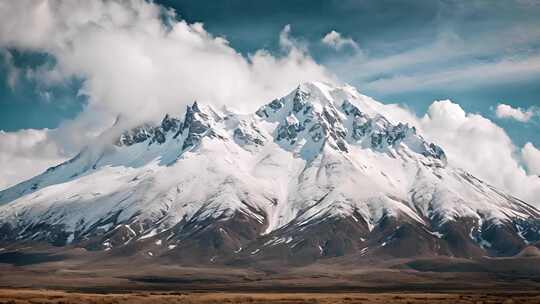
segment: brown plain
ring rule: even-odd
[[[540,294],[528,293],[444,293],[438,294],[416,293],[284,293],[225,293],[221,292],[195,293],[170,292],[166,293],[142,292],[111,294],[73,293],[61,291],[20,289],[1,289],[0,294],[0,303],[5,304],[47,303],[54,304],[82,303],[105,304],[119,304],[124,303],[135,304],[182,303],[189,304],[246,303],[271,303],[290,304],[313,303],[363,303],[367,304],[376,303],[405,303],[409,304],[422,303],[473,303],[477,304],[502,303],[540,303]]]

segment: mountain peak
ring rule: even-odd
[[[187,111],[200,112],[201,112],[197,101],[194,101],[192,105],[187,107]]]
[[[280,123],[276,129],[276,139],[284,148],[297,151],[307,159],[315,157],[325,144],[339,151],[348,152],[349,146],[353,145],[384,152],[390,152],[405,149],[429,158],[441,166],[446,166],[446,157],[444,151],[435,144],[426,142],[416,131],[415,127],[403,123],[393,124],[380,113],[374,113],[372,109],[368,111],[362,111],[367,104],[359,102],[360,95],[355,90],[348,86],[339,87],[317,82],[308,82],[300,85],[288,95],[282,98],[274,100],[256,111],[256,115],[265,120]]]
[[[280,247],[286,257],[300,251],[315,259],[360,251],[369,247],[369,255],[398,254],[417,247],[429,254],[472,256],[518,253],[528,242],[540,241],[538,218],[540,211],[491,187],[468,174],[447,164],[445,152],[434,143],[427,142],[412,125],[392,121],[377,111],[377,104],[350,87],[313,82],[301,84],[288,95],[274,100],[258,109],[254,115],[224,114],[195,102],[187,108],[182,120],[166,114],[159,124],[144,124],[123,133],[115,145],[106,149],[86,149],[76,157],[29,180],[0,192],[0,242],[42,241],[63,246],[69,244],[96,250],[143,249],[164,255],[177,253],[183,257],[192,249],[196,258],[235,256],[255,258]],[[498,241],[500,234],[509,238],[509,242]],[[456,245],[455,238],[465,245],[465,249]],[[415,246],[408,246],[405,242],[414,241]]]

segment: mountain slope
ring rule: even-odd
[[[348,86],[336,87],[320,83],[305,83],[285,97],[270,102],[251,115],[222,112],[195,104],[187,108],[183,121],[167,115],[158,126],[147,124],[125,132],[112,144],[97,148],[89,147],[71,160],[18,185],[0,192],[0,242],[7,244],[45,242],[58,246],[80,246],[93,250],[107,250],[113,253],[188,261],[240,263],[273,259],[304,263],[322,258],[349,255],[360,258],[444,255],[470,257],[489,255],[515,255],[528,244],[539,242],[540,236],[540,211],[531,206],[496,189],[461,170],[448,165],[444,151],[438,146],[423,139],[413,126],[393,122],[376,111],[379,104]]]

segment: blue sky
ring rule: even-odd
[[[540,0],[477,1],[437,0],[248,1],[244,0],[211,1],[77,0],[20,0],[3,3],[0,7],[0,167],[0,188],[15,184],[73,156],[119,118],[123,128],[144,121],[160,119],[165,112],[181,115],[185,106],[193,100],[250,111],[264,103],[289,92],[300,82],[314,80],[345,82],[354,86],[362,93],[385,103],[403,118],[422,127],[425,134],[451,154],[452,163],[519,197],[540,198],[540,22]]]
[[[285,3],[280,1],[156,1],[164,6],[176,9],[178,17],[191,22],[203,22],[207,31],[214,35],[226,37],[232,47],[246,56],[262,48],[278,53],[280,49],[277,37],[285,25],[291,24],[291,35],[306,48],[316,61],[327,67],[341,79],[357,87],[361,92],[384,102],[403,104],[422,115],[433,100],[450,99],[459,104],[468,112],[480,113],[498,122],[509,134],[518,146],[530,141],[539,147],[540,137],[538,118],[526,123],[496,118],[494,109],[500,102],[525,109],[540,105],[540,71],[538,67],[504,76],[504,70],[491,75],[490,71],[480,72],[481,81],[472,82],[460,73],[509,60],[523,62],[540,55],[540,3],[533,1],[289,1]],[[20,75],[15,86],[10,86],[8,65],[16,66],[23,75],[25,67],[40,65],[54,60],[41,54],[13,50],[7,50],[11,58],[2,62],[0,77],[0,130],[11,131],[26,128],[55,128],[63,119],[75,117],[84,107],[85,99],[76,95],[81,83],[75,81],[46,89]],[[344,37],[351,38],[358,46],[357,50],[347,45],[338,51],[320,42],[321,38],[333,29]],[[445,79],[426,84],[426,79],[436,79],[449,70],[457,73],[452,80]],[[407,76],[413,86],[395,80]]]

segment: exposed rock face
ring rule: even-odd
[[[146,124],[125,132],[121,135],[116,144],[119,146],[130,146],[134,144],[141,143],[149,140],[149,144],[155,143],[162,144],[165,142],[167,132],[175,132],[180,129],[180,122],[178,119],[171,117],[167,114],[163,119],[160,126],[153,126]]]
[[[380,104],[348,87],[334,87],[319,83],[308,83],[300,86],[287,96],[274,100],[251,115],[222,113],[195,103],[187,108],[182,120],[167,114],[158,125],[145,124],[123,133],[114,145],[103,149],[88,147],[71,160],[25,182],[0,192],[0,246],[45,242],[57,246],[73,246],[125,255],[140,255],[185,263],[261,263],[272,259],[294,264],[304,264],[331,257],[350,256],[360,260],[428,256],[480,257],[485,256],[511,256],[540,243],[540,211],[518,199],[505,194],[462,170],[449,166],[443,149],[423,138],[414,126],[398,122],[378,111]]]

